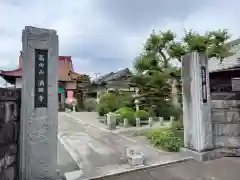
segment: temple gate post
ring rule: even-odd
[[[202,161],[207,160],[212,158],[214,146],[213,146],[211,114],[211,102],[209,82],[208,59],[206,55],[200,54],[196,52],[193,52],[186,55],[182,58],[182,75],[183,83],[182,87],[183,99],[183,111],[184,133],[184,146],[186,147],[181,149],[181,150],[196,159]]]
[[[20,148],[20,180],[58,179],[57,178],[57,145],[58,141],[57,134],[58,126],[57,122],[58,116],[58,37],[55,30],[43,29],[27,26],[23,31],[22,36],[23,56],[22,69],[23,73],[22,78],[22,93],[21,116]]]

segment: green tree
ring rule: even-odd
[[[145,106],[148,106],[152,111],[153,109],[151,107],[156,105],[165,103],[169,99],[173,100],[174,107],[177,108],[179,107],[176,98],[178,99],[178,93],[181,86],[181,69],[173,65],[173,60],[175,59],[181,62],[181,57],[190,52],[196,51],[200,53],[204,53],[210,58],[215,57],[221,61],[226,57],[232,54],[230,51],[229,47],[225,45],[227,40],[229,40],[230,36],[227,30],[223,29],[225,30],[220,30],[207,32],[203,35],[193,31],[185,31],[185,34],[182,40],[176,42],[176,36],[172,31],[160,32],[156,33],[154,30],[147,39],[143,49],[139,57],[135,59],[134,64],[135,74],[132,78],[131,82],[140,89],[140,93],[144,100]]]

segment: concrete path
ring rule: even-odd
[[[82,171],[80,179],[89,178],[109,174],[116,173],[124,171],[128,169],[134,169],[126,161],[122,159],[125,147],[131,147],[144,153],[146,161],[145,162],[146,165],[151,165],[161,163],[165,163],[170,162],[174,160],[180,160],[186,158],[181,155],[176,153],[169,153],[157,150],[147,145],[144,145],[140,142],[135,141],[128,137],[108,131],[103,128],[92,125],[92,123],[86,124],[88,120],[82,121],[81,120],[70,116],[65,113],[59,113],[59,138],[69,152],[73,159],[75,160]],[[91,122],[91,118],[89,118],[89,122]]]
[[[67,114],[69,116],[79,120],[83,123],[88,124],[90,124],[101,129],[107,129],[107,125],[100,123],[99,118],[99,117],[98,113],[94,112],[72,112],[68,113],[64,113]],[[112,132],[114,132],[118,133],[127,132],[136,132],[148,130],[160,127],[164,127],[169,126],[169,122],[165,122],[164,125],[165,126],[160,126],[160,122],[154,122],[153,126],[151,127],[147,125],[146,125],[139,127],[129,127],[125,128],[121,126],[117,126],[117,129]]]
[[[202,163],[194,160],[189,160],[182,162],[173,164],[166,166],[162,166],[152,167],[144,169],[141,169],[129,172],[103,177],[94,178],[94,180],[129,180],[127,179],[134,180],[238,180],[240,176],[239,166],[240,166],[240,158],[223,158],[219,159]]]
[[[75,161],[72,158],[69,153],[64,146],[59,140],[58,142],[58,164],[60,172],[60,177],[64,177],[66,172],[70,172],[79,170],[79,168]]]

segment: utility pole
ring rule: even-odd
[[[99,73],[94,73],[95,75],[96,80],[99,76],[101,74]]]

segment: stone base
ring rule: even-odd
[[[134,154],[136,155],[132,155],[132,156],[128,158],[128,163],[134,166],[144,165],[144,158],[143,154]]]
[[[116,125],[114,124],[108,124],[108,130],[116,130]]]
[[[180,148],[180,152],[184,153],[185,155],[189,156],[198,161],[205,161],[212,160],[217,158],[215,150],[211,150],[203,152],[199,152],[186,148]]]

